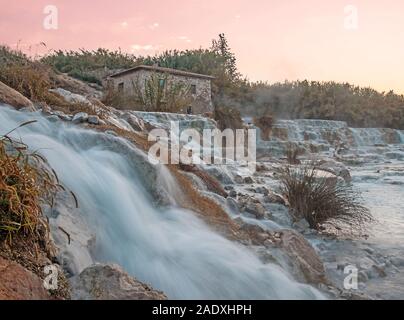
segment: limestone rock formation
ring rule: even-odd
[[[0,103],[4,103],[12,106],[16,108],[16,109],[27,108],[31,110],[35,110],[33,103],[17,91],[0,81]]]
[[[71,280],[72,296],[73,299],[86,300],[163,300],[167,299],[164,293],[158,291],[128,275],[121,267],[115,264],[96,264],[85,269],[80,275],[75,277]]]
[[[43,282],[39,277],[15,262],[4,259],[0,256],[0,300],[46,300],[51,299],[43,286]]]

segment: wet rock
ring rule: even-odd
[[[368,274],[364,271],[363,270],[359,272],[358,275],[358,281],[364,283],[368,281],[369,279]]]
[[[205,170],[223,184],[233,184],[233,181],[229,175],[224,171],[217,167],[213,166],[208,166]]]
[[[57,195],[52,208],[46,208],[43,213],[49,218],[49,222],[51,233],[51,238],[57,249],[57,260],[69,276],[77,275],[87,267],[93,264],[92,251],[94,249],[96,240],[95,234],[91,231],[89,226],[83,218],[84,214],[76,205],[74,198],[68,191],[60,191]]]
[[[68,115],[67,115],[64,113],[60,111],[55,111],[54,114],[58,116],[61,120],[66,121],[70,121],[72,120],[72,116]]]
[[[259,172],[264,172],[269,170],[269,169],[266,165],[261,163],[257,163],[256,167],[256,171]]]
[[[237,203],[234,199],[234,198],[229,197],[226,199],[226,203],[228,207],[232,212],[236,214],[239,213],[239,207]]]
[[[74,103],[85,104],[91,105],[91,103],[87,98],[82,95],[74,93],[71,92],[62,88],[58,88],[56,89],[50,89],[49,91],[54,93],[58,95],[63,98],[66,102],[70,103]]]
[[[343,272],[348,265],[351,265],[347,262],[341,262],[337,264],[337,270],[341,271]]]
[[[111,130],[107,130],[106,132],[105,130],[105,133],[113,136],[118,136],[118,135],[115,131]]]
[[[260,194],[267,195],[269,194],[269,192],[267,188],[263,186],[257,186],[259,187],[255,188],[255,192]]]
[[[293,224],[293,225],[298,231],[303,232],[310,228],[310,226],[306,219],[304,218],[302,218],[302,219]]]
[[[273,192],[269,192],[267,196],[264,197],[264,201],[270,203],[274,203],[284,205],[286,205],[286,202],[284,198],[279,194]]]
[[[270,247],[274,245],[274,243],[281,241],[279,240],[281,239],[275,237],[275,235],[270,233],[266,231],[261,227],[257,225],[246,223],[241,219],[238,218],[238,219],[233,220],[238,222],[240,226],[240,230],[248,235],[252,245],[262,245]]]
[[[234,190],[234,187],[230,185],[226,185],[225,187],[224,185],[224,189],[227,191]]]
[[[291,261],[302,273],[302,274],[307,282],[319,284],[318,283],[326,282],[325,269],[322,261],[314,249],[310,244],[303,236],[296,232],[291,230],[281,230],[281,238],[280,247],[284,249],[287,254],[291,259]]]
[[[370,270],[372,267],[374,263],[375,262],[371,259],[366,257],[365,258],[361,258],[358,263],[359,269],[362,270]]]
[[[155,290],[149,286],[128,275],[120,266],[113,264],[96,264],[87,268],[78,276],[71,279],[72,299],[81,300],[163,300],[167,299],[166,295],[160,291]]]
[[[324,170],[344,179],[345,182],[350,182],[352,179],[349,169],[343,164],[334,160],[330,159],[329,159],[322,161],[322,162],[319,167],[320,169]]]
[[[369,246],[368,248],[364,248],[364,251],[371,255],[375,254],[374,253],[374,249],[370,248]]]
[[[392,257],[390,260],[391,263],[396,267],[404,267],[404,257]]]
[[[238,175],[237,174],[234,178],[234,181],[238,184],[243,184],[244,180],[242,176]]]
[[[234,198],[238,197],[237,196],[237,192],[235,190],[231,190],[230,192],[229,190],[228,196]]]
[[[46,300],[50,299],[48,294],[43,285],[43,281],[39,277],[15,262],[4,259],[0,256],[0,300]]]
[[[73,117],[72,122],[76,124],[85,122],[87,121],[89,117],[87,113],[83,112],[78,112],[80,113],[76,113]]]
[[[20,93],[7,85],[0,81],[0,103],[8,104],[9,105],[17,109],[26,108],[30,110],[34,112],[35,108],[32,102]]]
[[[52,122],[56,122],[60,120],[58,116],[56,115],[51,115],[47,117],[48,121]]]
[[[250,177],[248,176],[244,178],[243,181],[245,184],[253,184],[254,182],[254,180]]]
[[[387,275],[385,270],[386,266],[386,264],[382,263],[384,264],[381,264],[373,265],[373,270],[375,270],[375,271],[379,277],[386,277]]]
[[[244,212],[251,214],[257,218],[257,219],[261,219],[265,218],[267,214],[266,210],[259,200],[247,196],[242,198],[239,203],[240,205],[241,211]]]
[[[143,120],[142,120],[135,116],[130,114],[128,114],[126,120],[130,126],[131,126],[134,131],[143,131],[145,130],[145,126]]]
[[[98,116],[94,115],[90,115],[89,117],[88,115],[88,120],[87,120],[89,124],[98,125],[100,120]]]

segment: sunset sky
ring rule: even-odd
[[[0,0],[0,43],[19,48],[32,54],[41,54],[51,49],[75,49],[79,48],[94,49],[101,47],[131,52],[137,55],[161,52],[167,49],[186,49],[210,46],[211,40],[224,31],[237,58],[240,71],[251,80],[266,80],[270,82],[301,79],[345,81],[382,90],[393,89],[397,92],[404,93],[404,0],[327,0],[146,0],[100,0],[94,1],[72,0],[23,0],[13,1]],[[58,10],[58,29],[44,29],[44,7],[54,5]],[[347,5],[353,5],[358,15],[357,28],[346,28],[346,20],[352,16],[352,10],[344,12]],[[39,46],[40,42],[46,43],[47,47]]]

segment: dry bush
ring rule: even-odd
[[[296,165],[301,163],[298,157],[302,152],[298,147],[291,144],[290,144],[287,149],[286,152],[287,162],[291,165]]]
[[[38,61],[31,60],[20,52],[12,50],[4,46],[0,46],[0,81],[17,91],[32,101],[43,106],[50,106],[54,109],[69,113],[74,113],[82,111],[86,112],[90,114],[95,114],[90,105],[80,103],[69,103],[64,98],[57,94],[49,91],[60,78],[49,66],[45,65]]]
[[[35,102],[46,101],[50,94],[48,90],[51,88],[50,80],[47,68],[43,67],[38,63],[30,63],[26,64],[10,63],[12,64],[0,66],[0,80],[4,83],[22,94],[29,99]]]
[[[41,206],[45,200],[50,205],[53,201],[53,196],[58,186],[56,175],[51,175],[45,170],[43,165],[45,161],[42,157],[34,153],[29,153],[26,145],[10,138],[7,134],[0,137],[0,239],[4,237],[11,243],[14,235],[21,235],[25,237],[31,237],[34,239],[42,239],[47,236],[48,230],[47,222],[43,218]],[[19,127],[30,124],[36,121],[28,121]]]
[[[275,119],[274,119],[273,115],[268,114],[263,116],[254,118],[253,123],[254,121],[255,126],[256,126],[261,129],[261,138],[264,140],[269,140],[272,130]]]
[[[296,222],[305,217],[311,228],[320,229],[322,224],[331,219],[342,220],[346,221],[350,224],[361,224],[362,222],[372,220],[368,210],[360,204],[360,196],[351,186],[333,179],[329,179],[322,177],[318,177],[318,168],[314,166],[294,167],[286,166],[278,170],[282,193],[287,199],[291,209],[291,214]]]
[[[244,125],[239,111],[235,109],[227,107],[216,107],[214,111],[214,118],[216,121],[219,129],[224,130],[229,128],[230,129],[243,129]]]

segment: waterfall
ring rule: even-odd
[[[404,130],[399,130],[398,133],[402,144],[404,144]]]
[[[119,137],[84,129],[70,124],[50,121],[38,113],[23,113],[0,105],[0,134],[7,132],[28,120],[36,119],[38,122],[16,130],[11,136],[22,139],[32,150],[37,150],[45,156],[63,184],[76,194],[85,219],[96,235],[96,247],[94,260],[119,263],[132,275],[158,289],[162,290],[172,299],[276,299],[280,298],[301,299],[324,298],[317,290],[307,285],[298,283],[279,267],[272,264],[263,264],[250,250],[227,239],[214,232],[190,211],[174,207],[156,209],[144,181],[155,182],[143,163],[147,157],[137,157],[141,152]],[[173,181],[164,177],[165,184],[174,189]],[[165,175],[170,174],[163,170]]]

